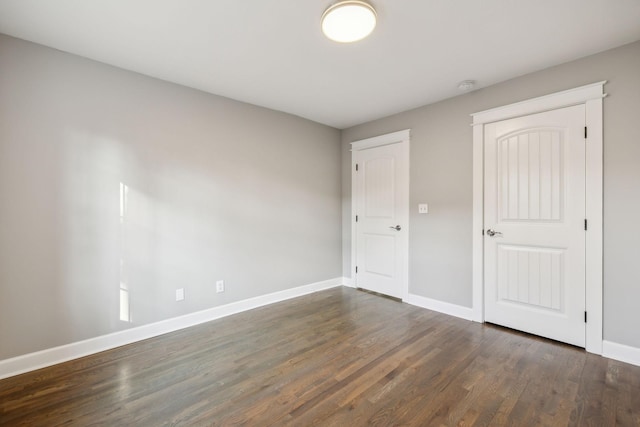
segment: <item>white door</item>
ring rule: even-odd
[[[485,320],[494,323],[579,346],[585,347],[585,133],[585,107],[580,105],[493,123],[485,126],[485,177],[484,222]]]
[[[404,299],[406,275],[408,223],[408,199],[409,165],[408,140],[384,146],[355,151],[353,157],[357,169],[354,182],[356,229],[356,286],[361,288]]]

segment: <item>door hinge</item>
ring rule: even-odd
[[[584,322],[587,323],[587,311],[585,311],[584,314]]]
[[[588,227],[588,224],[587,219],[584,219],[584,230],[586,231]]]
[[[355,170],[357,173],[358,169],[358,165],[356,162],[355,166]]]
[[[584,128],[584,138],[587,139],[587,135],[588,133],[586,125]]]
[[[358,215],[356,215],[355,218],[355,222],[358,222]]]
[[[358,266],[356,266],[355,268],[355,272],[357,275],[358,271]]]
[[[483,237],[485,235],[485,231],[483,228],[482,233]]]

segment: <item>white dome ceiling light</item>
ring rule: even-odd
[[[336,42],[347,43],[358,41],[368,36],[374,30],[377,20],[377,15],[375,9],[368,2],[353,0],[344,0],[336,3],[329,7],[324,13],[321,20],[322,26],[322,30],[326,37]]]
[[[473,80],[464,80],[458,84],[458,89],[462,91],[468,91],[474,88],[476,82]]]

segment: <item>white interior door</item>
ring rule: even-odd
[[[355,151],[353,156],[357,170],[354,181],[355,213],[357,220],[355,224],[356,232],[356,286],[361,288],[404,299],[406,275],[408,223],[408,194],[409,168],[408,140],[378,147]]]
[[[585,107],[580,105],[489,124],[485,126],[485,177],[484,222],[485,320],[494,323],[583,347],[585,343],[585,132]]]

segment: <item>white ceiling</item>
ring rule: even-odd
[[[371,0],[379,15],[378,27],[368,39],[354,44],[336,44],[321,35],[319,20],[323,12],[334,0],[0,0],[0,32],[155,77],[223,96],[290,113],[338,128],[343,128],[458,95],[457,85],[461,80],[474,79],[482,87],[640,39],[640,0]]]

